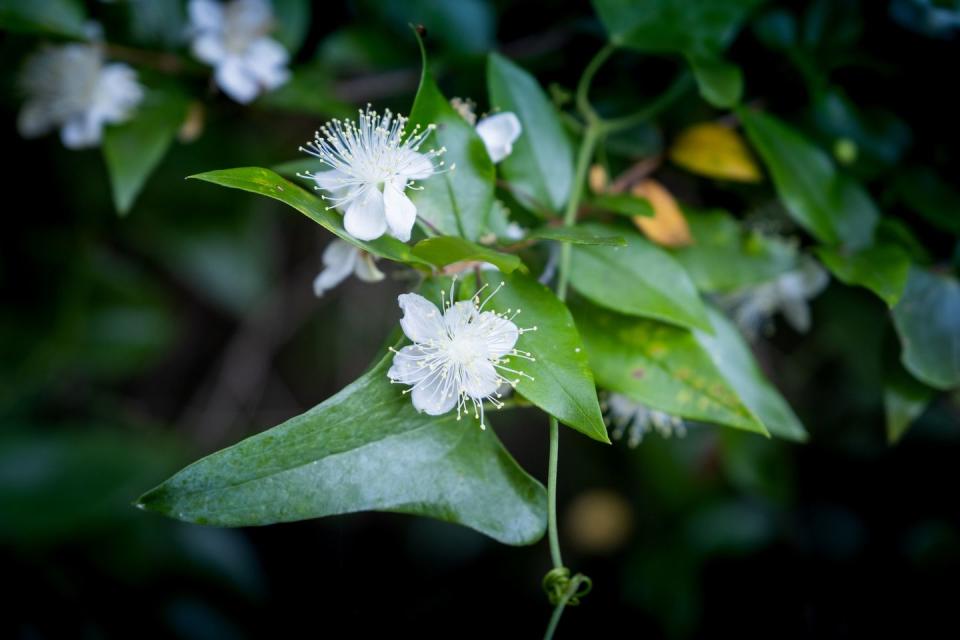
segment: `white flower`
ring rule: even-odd
[[[514,143],[522,133],[522,127],[516,115],[511,112],[502,112],[482,118],[476,125],[476,131],[482,140],[493,163],[498,163],[511,154]]]
[[[829,282],[829,274],[812,259],[805,259],[798,268],[782,274],[768,282],[719,297],[718,302],[733,318],[742,331],[751,339],[756,339],[762,330],[770,330],[772,318],[777,312],[781,312],[789,324],[798,332],[808,332],[811,322],[810,311],[807,301],[820,293]]]
[[[515,346],[520,335],[537,328],[521,329],[512,321],[518,311],[508,315],[482,309],[503,284],[496,289],[482,304],[478,293],[471,301],[443,302],[443,312],[419,294],[403,294],[397,299],[404,314],[400,322],[404,333],[414,343],[397,351],[387,377],[393,382],[412,386],[403,393],[411,393],[413,405],[418,411],[440,416],[456,407],[458,421],[467,411],[467,402],[473,403],[475,417],[484,429],[484,400],[500,408],[498,388],[505,383],[515,386],[523,376],[532,379],[526,374],[509,367],[511,356],[534,360],[530,353],[517,350]]]
[[[98,45],[84,44],[71,44],[62,46],[46,48],[27,60],[22,78],[22,87],[27,98],[18,118],[18,129],[24,137],[37,137],[59,127],[62,142],[68,148],[77,149],[95,146],[100,143],[104,125],[121,123],[129,119],[133,111],[143,98],[144,92],[133,69],[122,63],[106,64],[102,50]]]
[[[267,35],[275,26],[272,8],[268,0],[232,0],[224,4],[214,0],[190,0],[188,7],[192,37],[192,50],[195,57],[214,67],[214,77],[219,87],[234,100],[241,103],[249,103],[262,92],[271,90],[285,83],[290,75],[287,66],[289,54],[281,44]]]
[[[313,283],[314,292],[317,297],[321,296],[327,291],[333,288],[353,273],[361,280],[365,282],[376,282],[383,279],[384,275],[376,266],[372,255],[341,239],[334,239],[327,245],[322,256],[322,260],[325,268],[317,275]]]
[[[616,393],[609,393],[605,402],[608,410],[608,422],[613,428],[611,437],[620,441],[629,428],[627,445],[632,448],[639,445],[645,435],[655,429],[664,439],[671,436],[683,437],[686,433],[686,426],[681,418],[664,412],[652,409],[641,403],[635,401],[624,395]]]
[[[318,188],[328,193],[323,197],[344,213],[344,227],[349,234],[361,240],[373,240],[383,235],[389,228],[390,234],[402,241],[409,240],[416,218],[416,206],[404,193],[414,180],[423,180],[434,174],[444,162],[433,163],[435,158],[445,152],[443,148],[422,153],[417,151],[434,128],[432,124],[422,131],[418,125],[410,134],[405,136],[406,118],[386,110],[381,117],[367,105],[366,111],[360,111],[357,122],[335,119],[321,127],[311,142],[300,149],[318,158],[333,170],[316,173],[308,172],[300,176],[314,179]]]

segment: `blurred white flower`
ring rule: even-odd
[[[324,268],[316,277],[313,283],[314,294],[320,298],[325,292],[335,287],[352,274],[364,282],[376,282],[384,279],[384,274],[376,267],[374,256],[343,240],[337,238],[331,241],[325,249],[322,258]]]
[[[522,127],[516,115],[511,112],[502,112],[482,118],[476,125],[476,131],[482,140],[493,163],[498,163],[511,154],[514,143],[522,133]]]
[[[641,403],[635,401],[624,395],[616,393],[609,393],[606,398],[607,420],[612,429],[611,435],[616,440],[622,439],[624,435],[628,434],[627,445],[632,448],[640,444],[645,434],[654,430],[665,438],[673,436],[682,437],[686,434],[686,427],[682,418],[660,411],[652,409]]]
[[[45,48],[27,60],[20,84],[27,98],[18,116],[18,129],[22,136],[29,138],[40,136],[56,128],[60,129],[61,140],[66,147],[73,149],[92,147],[100,144],[104,125],[121,123],[129,119],[144,95],[144,90],[138,82],[136,72],[126,64],[105,62],[102,48],[92,44],[70,44],[62,46]]]
[[[430,415],[442,415],[456,407],[458,421],[467,411],[467,402],[473,403],[474,415],[484,429],[484,400],[498,407],[502,406],[498,389],[505,382],[514,387],[521,378],[530,376],[510,367],[511,356],[534,360],[530,353],[517,350],[515,346],[521,334],[536,328],[521,329],[512,321],[516,314],[508,315],[482,310],[502,284],[482,302],[477,294],[471,301],[443,302],[443,311],[418,294],[403,294],[397,299],[404,314],[400,326],[413,344],[396,351],[388,376],[392,382],[411,386],[403,392],[410,392],[415,409]]]
[[[219,87],[234,100],[241,103],[249,103],[261,93],[277,88],[289,79],[288,63],[289,54],[279,42],[268,37],[275,24],[272,8],[268,0],[234,0],[224,3],[213,0],[190,0],[188,7],[192,39],[192,50],[195,57],[214,67],[214,77]]]
[[[373,240],[387,232],[403,242],[409,240],[416,218],[416,206],[404,193],[414,180],[423,180],[434,174],[444,162],[434,160],[444,152],[443,148],[421,153],[417,151],[435,127],[431,124],[422,131],[418,125],[409,135],[405,135],[406,118],[386,110],[381,117],[368,106],[365,111],[359,111],[358,122],[335,119],[321,127],[311,142],[300,149],[318,158],[333,170],[316,173],[305,172],[301,177],[314,179],[318,188],[327,192],[323,199],[330,201],[334,207],[344,212],[344,227],[349,234],[361,240]]]
[[[762,331],[772,331],[772,317],[779,312],[796,331],[805,332],[810,329],[811,319],[808,301],[822,292],[829,282],[829,275],[817,262],[806,257],[796,269],[786,272],[767,282],[728,294],[722,295],[716,298],[720,305],[734,320],[747,337],[752,340],[756,339]]]

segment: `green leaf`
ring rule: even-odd
[[[106,128],[103,143],[103,152],[110,176],[113,198],[116,209],[122,215],[127,213],[150,174],[160,162],[174,139],[187,113],[188,100],[182,95],[174,91],[153,90],[149,93],[131,120],[119,125]]]
[[[476,244],[455,236],[439,236],[425,239],[417,243],[412,250],[412,254],[437,267],[442,267],[456,262],[469,261],[486,262],[494,265],[502,272],[509,273],[517,269],[527,270],[518,256],[504,253]]]
[[[456,415],[433,417],[417,413],[407,395],[388,381],[386,374],[392,360],[392,353],[355,382],[306,413],[194,463],[140,498],[139,506],[185,521],[220,526],[254,526],[369,510],[388,511],[427,516],[468,526],[506,544],[530,544],[541,538],[545,529],[546,505],[544,488],[518,466],[490,429],[481,430],[474,421],[457,421]]]
[[[609,246],[626,246],[626,240],[620,235],[601,234],[592,229],[585,228],[580,226],[563,226],[559,227],[545,226],[531,232],[527,237],[532,238],[545,239],[574,244]]]
[[[709,103],[718,108],[729,108],[738,104],[741,99],[743,87],[743,75],[740,68],[718,56],[710,55],[688,55],[688,61],[693,71],[701,96]]]
[[[622,313],[652,318],[686,327],[712,331],[703,305],[691,280],[683,268],[665,251],[657,247],[635,232],[597,224],[589,224],[582,227],[598,234],[621,233],[626,239],[626,247],[573,246],[570,282],[577,291],[597,304]]]
[[[919,380],[935,389],[946,390],[960,386],[960,282],[955,278],[935,273],[915,267],[911,267],[906,287],[900,300],[893,310],[893,320],[902,345],[901,361],[907,370]]]
[[[898,441],[903,435],[911,424],[921,415],[934,395],[934,391],[929,387],[918,381],[905,371],[903,367],[898,364],[885,372],[884,389],[884,403],[886,422],[886,430],[888,442],[892,444]]]
[[[87,18],[83,3],[76,0],[4,0],[0,5],[0,29],[15,32],[47,34],[85,40],[86,36],[85,29]]]
[[[772,116],[747,109],[738,109],[738,114],[745,127],[749,138],[759,152],[770,171],[780,198],[794,220],[822,242],[831,245],[841,243],[854,250],[866,247],[871,243],[879,215],[877,208],[864,188],[854,181],[839,173],[828,155],[795,130]]]
[[[899,199],[908,207],[919,214],[934,226],[945,231],[960,235],[960,194],[932,172],[926,169],[914,168],[897,174],[894,180],[894,190]]]
[[[346,118],[355,116],[356,112],[336,96],[333,75],[327,66],[318,61],[296,66],[291,69],[291,77],[281,86],[264,94],[257,99],[256,106],[302,114],[309,114],[324,117],[335,117]],[[323,169],[329,168],[322,164]]]
[[[745,232],[737,221],[727,211],[717,210],[701,212],[685,209],[684,213],[694,240],[690,246],[672,250],[672,255],[684,267],[699,290],[705,292],[723,292],[770,280],[796,266],[797,262],[797,249],[791,243],[754,232]]]
[[[628,194],[604,194],[596,196],[589,201],[591,205],[610,212],[629,217],[640,216],[651,217],[656,214],[649,200],[641,197]]]
[[[532,75],[500,55],[491,53],[487,65],[487,80],[492,109],[515,113],[522,126],[522,133],[513,146],[512,154],[500,163],[501,173],[516,190],[555,211],[559,211],[568,200],[573,182],[574,164],[573,147],[563,127],[558,112]]]
[[[419,183],[421,188],[411,193],[411,198],[417,207],[417,214],[447,235],[459,235],[475,241],[481,234],[493,203],[495,175],[494,168],[482,140],[471,125],[455,110],[441,92],[429,71],[425,49],[417,36],[421,49],[423,66],[420,84],[410,116],[411,123],[425,127],[433,123],[437,127],[425,145],[447,149],[442,158],[448,170]]]
[[[874,292],[891,308],[896,305],[906,286],[911,261],[904,250],[894,244],[876,244],[870,247],[852,253],[838,249],[826,247],[817,248],[816,253],[831,272],[845,284],[862,286]]]
[[[285,179],[268,169],[257,167],[245,167],[212,171],[188,177],[231,188],[238,189],[265,196],[281,201],[299,211],[339,237],[374,255],[396,261],[411,264],[425,264],[422,260],[413,255],[410,247],[396,239],[386,235],[370,242],[358,240],[345,231],[342,221],[342,216],[327,207],[323,201],[297,185]]]
[[[307,0],[273,0],[272,4],[277,24],[277,28],[273,36],[288,50],[292,58],[296,56],[308,33],[311,20],[311,3]]]
[[[533,279],[516,272],[502,277],[505,285],[488,303],[499,312],[506,313],[521,310],[515,321],[522,328],[537,328],[533,331],[524,331],[517,348],[532,353],[535,360],[531,361],[516,357],[512,358],[510,366],[531,377],[521,377],[516,390],[531,402],[569,426],[600,442],[610,443],[600,410],[593,378],[580,337],[569,310],[553,292]]]

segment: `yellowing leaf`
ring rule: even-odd
[[[637,216],[632,219],[634,223],[651,241],[662,246],[673,248],[691,245],[693,240],[688,224],[680,208],[672,194],[660,183],[652,179],[646,179],[633,187],[631,191],[633,195],[647,199],[655,211],[653,217]]]
[[[740,135],[731,128],[719,124],[707,122],[694,125],[686,129],[678,135],[669,151],[669,157],[676,164],[693,173],[718,179],[742,182],[760,182],[762,178],[761,172]]]
[[[588,175],[588,184],[592,193],[596,194],[600,194],[606,191],[609,181],[609,177],[607,172],[603,166],[599,164],[595,164],[590,167]]]

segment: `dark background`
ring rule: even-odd
[[[0,147],[3,151],[4,228],[0,236],[0,554],[6,588],[0,636],[22,638],[213,638],[411,634],[417,637],[540,637],[551,612],[538,583],[550,564],[545,540],[530,548],[507,548],[464,528],[400,515],[360,514],[255,529],[217,530],[172,522],[129,506],[138,495],[193,459],[292,417],[326,398],[361,373],[397,320],[394,297],[412,284],[398,275],[374,286],[351,281],[316,300],[310,285],[329,235],[279,203],[182,179],[203,170],[292,160],[323,117],[256,105],[244,108],[207,94],[205,130],[197,141],[175,145],[126,218],[114,214],[103,161],[97,151],[67,152],[55,137],[24,142],[15,131],[17,65],[38,39],[0,32]],[[894,336],[876,298],[834,282],[813,305],[814,329],[800,336],[781,323],[775,336],[756,345],[758,358],[806,424],[812,440],[803,447],[696,424],[685,439],[646,438],[639,448],[605,447],[564,429],[561,442],[560,515],[565,564],[594,578],[594,592],[564,616],[558,637],[861,637],[871,633],[950,637],[960,630],[956,614],[960,549],[956,463],[960,450],[957,400],[940,395],[897,446],[885,444],[880,363]],[[484,54],[493,47],[510,55],[547,85],[572,89],[585,63],[604,41],[587,2],[378,2],[318,3],[298,63],[318,62],[327,75],[330,112],[367,102],[409,111],[419,72],[418,53],[406,22],[423,22],[445,94],[472,97],[485,109]],[[816,10],[827,16],[805,45],[819,75],[864,110],[881,109],[907,124],[910,141],[898,163],[923,162],[949,178],[957,176],[956,36],[893,18],[895,2],[774,2],[801,24]],[[836,135],[817,123],[811,79],[765,41],[757,26],[766,9],[738,37],[729,56],[744,68],[747,98],[805,128],[828,147]],[[623,52],[598,77],[597,100],[605,111],[643,102],[667,85],[678,63]],[[548,429],[542,413],[523,411],[492,416],[498,433],[526,470],[545,480]],[[884,207],[910,224],[935,261],[952,259],[956,240],[903,209],[887,189],[898,168],[856,167]],[[684,201],[748,212],[740,195],[698,182],[666,164],[660,175]],[[693,96],[637,137],[654,154],[682,125],[718,115]]]

